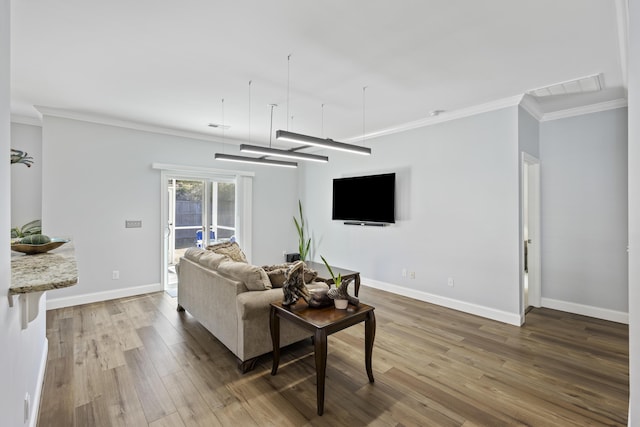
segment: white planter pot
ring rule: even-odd
[[[336,309],[346,309],[348,305],[348,300],[344,299],[334,299],[334,304]]]

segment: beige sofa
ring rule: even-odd
[[[264,269],[239,260],[235,261],[227,255],[197,248],[190,248],[180,260],[177,270],[178,274],[178,311],[186,310],[193,316],[238,358],[240,368],[244,373],[254,368],[258,357],[273,350],[269,326],[270,302],[284,299],[282,288],[274,288],[269,277]],[[309,333],[288,322],[282,322],[280,336],[281,347],[311,337]],[[313,282],[307,285],[310,289],[317,288],[327,288],[327,284],[320,282]]]

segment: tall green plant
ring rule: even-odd
[[[331,267],[323,256],[321,254],[321,258],[328,270],[331,276],[336,287],[337,288],[341,287],[342,282],[342,278],[341,273],[338,273],[338,276],[335,276]]]
[[[298,234],[299,242],[299,252],[301,261],[305,261],[309,253],[311,240],[310,238],[306,238],[305,233],[305,224],[303,215],[303,211],[300,199],[299,202],[299,212],[300,218],[299,220],[293,217],[294,223]]]

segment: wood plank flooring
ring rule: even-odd
[[[628,406],[628,327],[624,325],[546,309],[533,309],[527,316],[526,326],[518,328],[362,286],[361,300],[376,307],[377,329],[373,354],[374,384],[369,384],[364,365],[364,329],[361,323],[329,337],[325,407],[324,416],[317,416],[314,356],[310,340],[283,350],[278,375],[270,376],[271,355],[261,357],[255,370],[243,375],[237,370],[235,357],[188,313],[176,311],[176,300],[162,292],[57,310],[47,311],[48,360],[38,425],[45,426],[334,426],[547,426],[626,425]]]

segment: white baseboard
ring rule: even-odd
[[[97,302],[154,292],[162,291],[164,287],[159,283],[151,284],[100,292],[79,295],[75,296],[50,299],[47,298],[47,310],[73,306]]]
[[[596,318],[625,324],[629,324],[629,314],[624,312],[617,311],[598,307],[590,306],[569,302],[547,298],[541,298],[541,303],[542,307],[548,308]]]
[[[490,319],[517,326],[522,326],[522,319],[520,313],[512,313],[458,300],[400,286],[362,277],[361,281],[364,285],[390,292],[422,301],[430,303]]]
[[[38,419],[40,403],[45,378],[47,361],[48,355],[48,340],[45,336],[44,343],[44,347],[37,378],[36,387],[34,395],[31,404],[31,412],[29,415],[29,427],[36,427]]]

